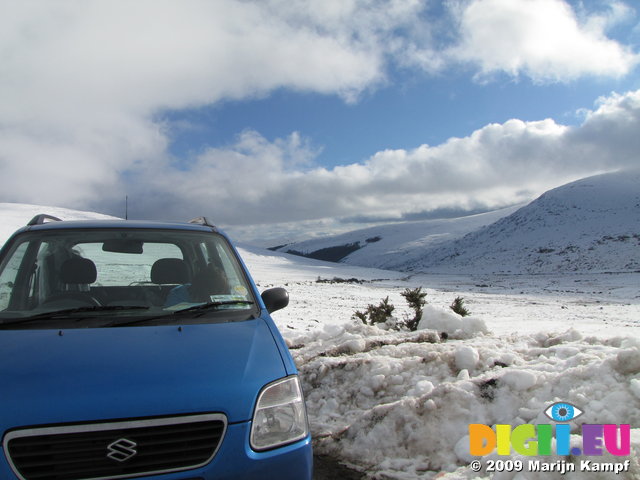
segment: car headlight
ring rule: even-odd
[[[308,425],[305,406],[301,388],[297,376],[291,376],[274,382],[264,387],[259,395],[252,423],[250,439],[251,447],[255,450],[266,450],[287,444],[305,438],[308,434]]]

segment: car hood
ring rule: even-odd
[[[226,414],[230,423],[250,420],[259,389],[269,382],[286,375],[282,359],[270,330],[261,318],[241,322],[176,326],[158,326],[56,330],[9,330],[0,332],[0,431],[21,426],[207,412],[218,412]]]

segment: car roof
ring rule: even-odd
[[[18,231],[35,231],[52,230],[75,229],[151,229],[174,230],[185,230],[207,232],[219,232],[217,228],[213,226],[196,223],[167,222],[117,219],[113,220],[101,220],[94,219],[90,220],[74,220],[52,221],[24,227]]]

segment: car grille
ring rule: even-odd
[[[44,480],[115,479],[180,471],[200,467],[210,462],[219,448],[226,429],[226,417],[220,413],[87,424],[67,425],[9,431],[4,440],[4,448],[12,468],[21,480]]]

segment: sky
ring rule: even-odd
[[[0,0],[0,202],[30,203],[88,210],[123,216],[127,197],[129,219],[186,220],[203,214],[244,242],[268,245],[388,222],[484,211],[529,201],[550,188],[590,175],[640,165],[640,4],[632,0],[299,0],[57,0]]]

